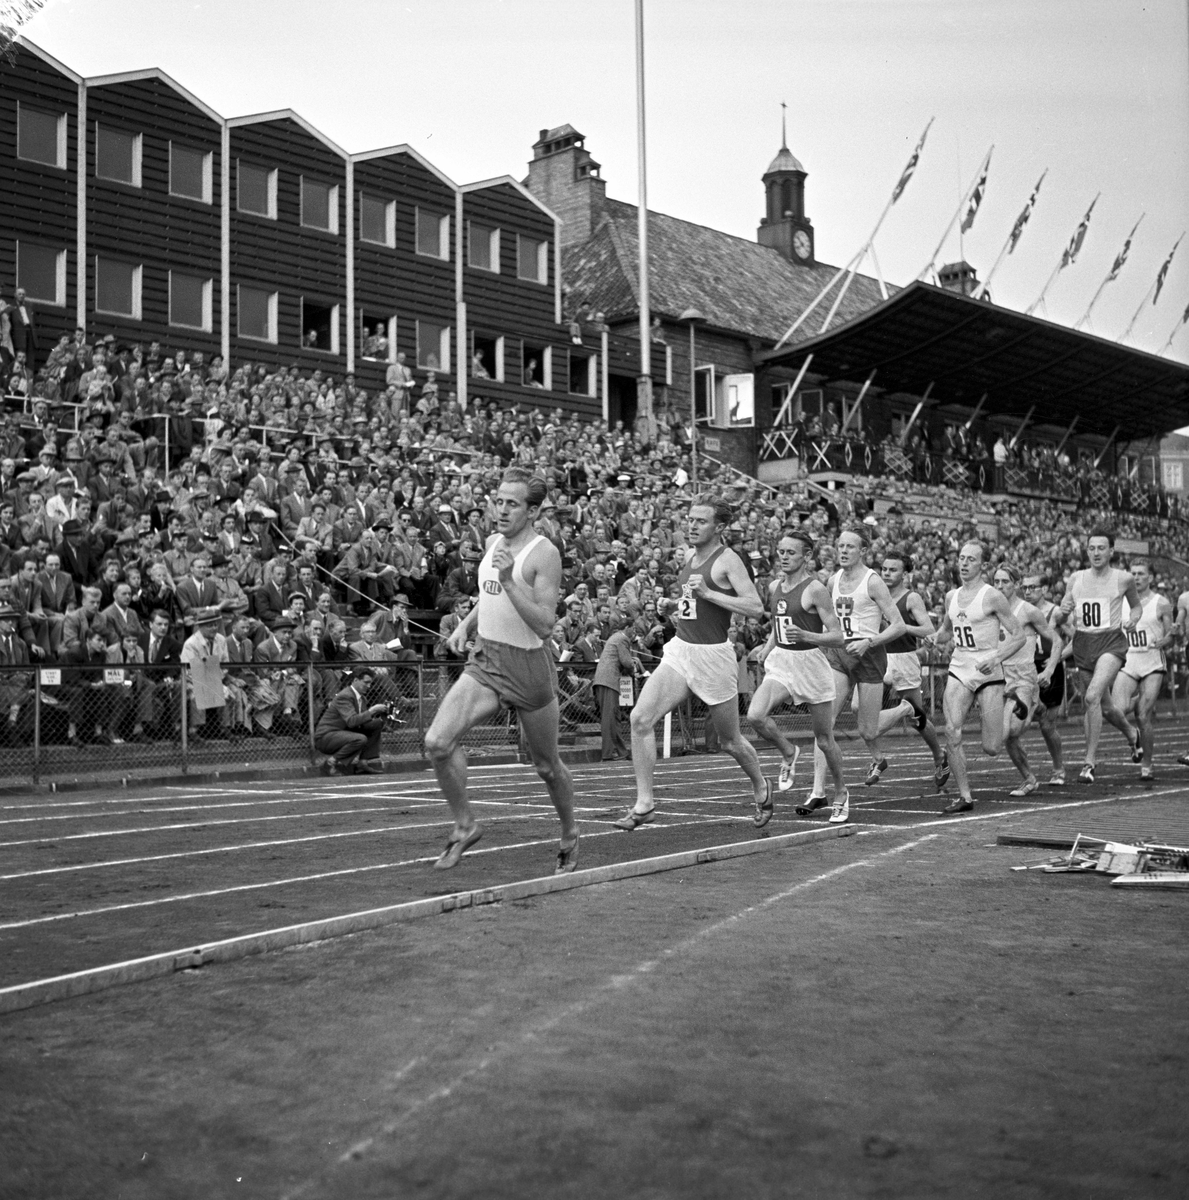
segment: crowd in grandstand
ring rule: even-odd
[[[692,492],[689,430],[678,413],[663,407],[654,444],[617,425],[473,396],[465,411],[430,371],[414,373],[398,356],[381,388],[369,393],[348,376],[247,364],[229,370],[217,355],[120,343],[110,336],[89,344],[81,334],[60,340],[32,380],[9,365],[7,408],[0,431],[0,661],[9,666],[66,664],[60,697],[48,688],[45,702],[62,707],[69,740],[172,737],[180,716],[164,682],[134,673],[130,684],[106,682],[105,665],[197,663],[220,640],[228,661],[221,707],[212,684],[198,709],[219,708],[220,734],[275,736],[304,711],[305,663],[313,663],[319,707],[340,683],[338,663],[455,658],[445,640],[473,603],[499,475],[510,463],[530,467],[549,484],[537,529],[560,549],[565,577],[553,648],[560,663],[598,661],[620,631],[615,657],[646,671],[674,631],[661,600],[672,595],[686,544],[684,517]],[[874,476],[861,478],[843,501],[801,482],[772,489],[699,456],[700,488],[712,487],[735,505],[728,540],[748,563],[762,594],[776,568],[775,545],[783,528],[806,528],[819,546],[823,579],[834,562],[833,536],[847,517],[870,527],[873,563],[892,550],[911,559],[910,583],[935,616],[957,577],[958,550],[990,516],[997,524],[995,560],[1044,577],[1048,598],[1060,601],[1067,576],[1082,565],[1084,531],[1106,519],[1120,536],[1148,540],[1153,554],[1189,558],[1189,533],[1165,518],[1032,498],[996,504],[949,487]],[[2,679],[9,741],[30,737],[29,686],[11,671]],[[733,623],[743,691],[759,676],[747,666],[768,635],[766,620],[749,616]],[[948,426],[941,434],[962,453],[962,427]],[[381,676],[375,688],[395,699],[399,690]],[[1167,568],[1156,586],[1180,589]]]

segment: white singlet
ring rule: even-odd
[[[1034,663],[1036,654],[1037,637],[1035,632],[1026,632],[1024,645],[1003,663],[1005,674],[1009,675],[1016,671],[1027,672],[1030,667],[1035,675]],[[1010,605],[1010,611],[1020,624],[1022,629],[1033,629],[1030,625],[1026,626],[1020,613],[1025,602],[1022,598],[1018,598]],[[1001,630],[1000,640],[1006,640],[1006,631]]]
[[[947,611],[953,631],[954,647],[948,671],[949,675],[970,690],[977,693],[990,684],[1002,684],[1004,679],[1002,668],[996,665],[988,675],[981,672],[977,668],[999,645],[1001,628],[998,615],[987,610],[986,598],[991,586],[984,583],[969,602],[963,605],[958,602],[962,588],[954,590]]]
[[[1153,643],[1163,636],[1163,627],[1159,616],[1163,597],[1153,589],[1141,603],[1141,616],[1135,628],[1126,632],[1129,646],[1122,671],[1138,681],[1147,675],[1166,671],[1166,662],[1163,650],[1153,648]]]
[[[875,572],[865,568],[865,573],[852,593],[844,593],[840,591],[842,572],[836,573],[831,583],[832,603],[846,641],[871,638],[879,634],[882,621],[882,611],[870,594],[869,583]]]
[[[493,550],[503,539],[497,537],[486,551],[478,570],[478,634],[483,640],[502,643],[527,649],[536,649],[544,642],[526,623],[507,596],[499,579],[499,573],[492,565]],[[545,540],[542,535],[536,535],[516,554],[511,576],[516,583],[525,584],[523,570],[525,559],[538,542]]]
[[[1104,633],[1121,629],[1123,604],[1125,589],[1122,579],[1127,573],[1115,568],[1109,568],[1104,576],[1099,576],[1091,569],[1080,570],[1073,573],[1069,587],[1074,601],[1072,613],[1075,631],[1087,633]]]

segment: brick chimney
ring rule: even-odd
[[[584,147],[584,136],[567,124],[553,129],[541,129],[538,142],[534,144],[526,185],[532,193],[561,218],[561,243],[563,247],[588,240],[596,226],[606,198],[605,182],[599,177],[600,166]]]

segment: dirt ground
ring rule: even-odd
[[[585,1197],[890,1196],[1181,1197],[1189,1192],[1185,896],[1112,891],[1101,878],[1007,873],[1007,866],[1037,855],[992,845],[989,825],[964,823],[939,830],[896,830],[435,919],[14,1014],[0,1028],[3,1080],[0,1192],[7,1197]]]

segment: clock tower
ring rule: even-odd
[[[777,250],[794,264],[804,266],[815,266],[814,247],[814,231],[811,222],[805,214],[804,185],[807,173],[802,165],[788,149],[782,113],[782,146],[762,177],[766,193],[766,214],[761,220],[757,235],[758,243]]]

